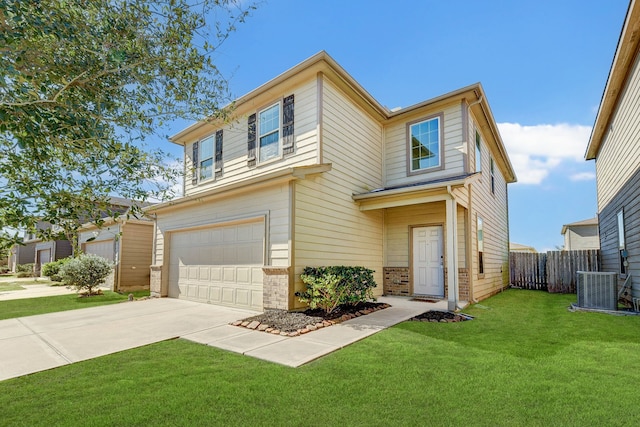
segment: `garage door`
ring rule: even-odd
[[[107,241],[89,242],[85,244],[85,253],[90,254],[94,254],[102,257],[112,262],[114,261],[114,240],[105,240]]]
[[[168,295],[172,297],[235,307],[257,310],[262,310],[263,300],[262,268],[264,261],[264,222],[257,222],[224,226],[172,233],[170,239],[169,287]]]

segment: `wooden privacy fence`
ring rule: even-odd
[[[544,253],[528,253],[510,252],[510,263],[511,285],[524,289],[543,290],[554,293],[576,293],[577,271],[600,271],[600,250],[579,250],[577,251],[551,251]]]

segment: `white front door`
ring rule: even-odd
[[[430,226],[428,227],[416,227],[412,229],[413,275],[413,292],[417,295],[424,295],[444,297],[443,237],[443,226]]]

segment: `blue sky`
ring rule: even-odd
[[[233,96],[241,96],[321,50],[325,50],[382,104],[390,108],[414,104],[476,82],[481,82],[520,182],[509,186],[510,231],[511,241],[533,246],[541,252],[562,245],[561,228],[563,224],[594,217],[597,212],[594,163],[585,161],[583,157],[604,88],[628,5],[628,0],[586,1],[549,0],[535,1],[447,1],[274,0],[263,2],[214,54],[215,62],[229,80]],[[182,154],[180,148],[167,143],[162,146],[178,156]],[[188,123],[176,123],[171,133],[181,130]]]

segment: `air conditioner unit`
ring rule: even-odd
[[[591,272],[577,271],[578,280],[577,287],[578,307],[611,310],[617,310],[617,273],[613,272]]]

